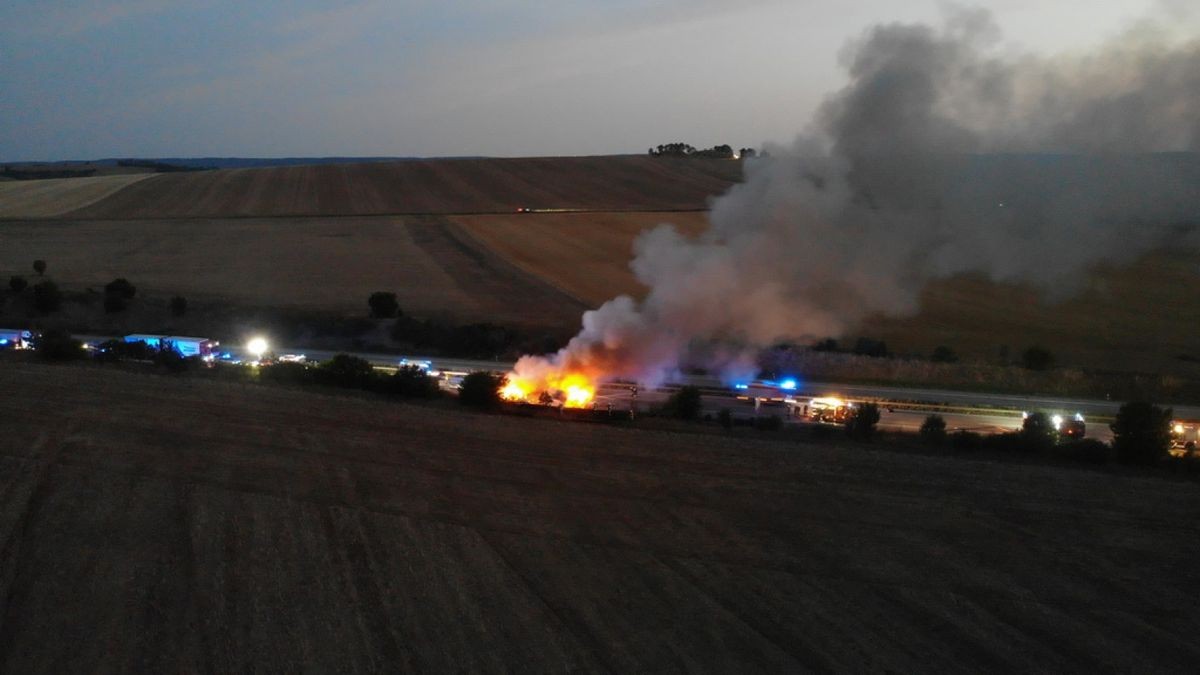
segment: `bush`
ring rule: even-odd
[[[174,316],[179,317],[186,314],[188,306],[187,300],[181,296],[175,296],[171,298],[169,305],[171,314]]]
[[[41,358],[53,361],[64,361],[80,359],[86,355],[81,342],[73,337],[69,332],[58,329],[51,329],[38,336],[34,341],[34,347]]]
[[[1019,433],[1020,449],[1028,452],[1039,453],[1045,452],[1052,447],[1057,439],[1057,432],[1048,416],[1042,412],[1035,412],[1030,414],[1024,419],[1021,431]]]
[[[1021,432],[1012,432],[993,434],[988,435],[982,438],[982,447],[987,450],[995,452],[1014,454],[1022,452],[1026,450],[1026,444]]]
[[[1058,455],[1066,459],[1097,464],[1106,464],[1113,455],[1111,446],[1095,439],[1081,439],[1060,444],[1056,451]]]
[[[37,311],[44,314],[55,312],[61,307],[62,301],[62,295],[56,284],[52,281],[46,280],[33,285],[34,306]]]
[[[958,361],[958,358],[955,352],[950,348],[944,345],[940,345],[934,349],[931,356],[931,361],[939,363],[953,363]]]
[[[176,349],[172,347],[165,347],[158,350],[154,357],[154,361],[155,365],[162,367],[173,373],[179,373],[187,371],[192,366],[193,360],[185,357]]]
[[[500,399],[500,390],[504,384],[505,378],[485,371],[477,371],[469,374],[463,378],[459,393],[459,402],[463,405],[480,409],[492,409],[498,406]]]
[[[860,337],[856,342],[853,352],[857,355],[880,358],[887,357],[889,353],[885,342],[864,337]]]
[[[369,296],[368,303],[370,310],[370,316],[373,318],[395,318],[400,312],[400,307],[395,293],[379,291],[373,293]]]
[[[1022,356],[1022,364],[1027,370],[1044,371],[1051,369],[1054,364],[1054,358],[1051,352],[1043,348],[1036,346],[1032,346],[1025,351]]]
[[[982,435],[974,432],[964,431],[958,431],[949,436],[952,448],[957,451],[973,451],[982,448],[984,440]]]
[[[15,293],[21,293],[29,286],[26,278],[16,275],[10,277],[9,284],[10,289]]]
[[[664,404],[663,409],[664,413],[674,418],[691,421],[699,418],[702,408],[702,398],[700,388],[690,385],[682,387],[671,395]]]
[[[260,376],[262,380],[270,382],[293,385],[309,384],[315,380],[313,369],[302,363],[290,362],[279,362],[260,368]]]
[[[875,432],[875,428],[880,419],[880,413],[877,405],[873,403],[863,403],[857,407],[846,423],[846,430],[849,436],[857,440],[871,440]]]
[[[839,351],[839,346],[837,340],[833,338],[826,338],[813,344],[811,350],[817,352],[835,352]]]
[[[727,430],[733,428],[733,419],[731,411],[727,408],[723,408],[718,412],[717,420],[721,427]]]
[[[136,287],[124,278],[117,278],[105,285],[104,289],[106,297],[118,297],[127,301],[133,299],[136,294]]]
[[[478,359],[492,359],[513,351],[523,338],[520,332],[504,326],[488,323],[458,325],[429,320],[420,320],[401,314],[392,326],[391,337],[396,342],[409,345],[414,349],[424,351],[435,351],[446,355]],[[536,351],[546,352],[544,347]]]
[[[1151,464],[1168,455],[1172,409],[1163,409],[1146,402],[1130,402],[1122,406],[1110,427],[1114,435],[1113,448],[1117,461],[1126,464]]]
[[[159,352],[142,341],[128,342],[121,340],[110,340],[97,345],[94,358],[101,362],[116,362],[128,359],[132,360],[153,361]]]
[[[103,303],[104,311],[107,313],[118,313],[124,311],[128,305],[128,300],[122,296],[105,294]]]
[[[375,375],[374,368],[369,362],[361,358],[346,354],[337,354],[332,359],[317,366],[313,371],[314,379],[319,383],[333,386],[349,388],[364,388],[369,387]]]
[[[404,397],[419,398],[432,398],[440,394],[436,379],[431,377],[422,369],[416,366],[407,366],[399,368],[392,376],[380,380],[380,392]]]
[[[44,275],[47,265],[45,261],[39,259],[33,261],[33,268],[36,274],[40,276]]]
[[[925,443],[929,445],[939,446],[945,443],[947,437],[946,430],[946,424],[943,418],[939,415],[935,414],[930,414],[925,420],[920,428],[920,436]]]

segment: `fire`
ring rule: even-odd
[[[501,390],[500,394],[503,399],[516,402],[560,403],[567,408],[582,408],[591,404],[595,396],[595,386],[588,376],[578,373],[563,374],[551,373],[539,382],[513,373],[508,375],[505,386]]]
[[[564,407],[585,407],[594,399],[595,388],[587,378],[578,374],[573,374],[565,377],[556,384],[565,395]]]
[[[503,399],[511,401],[522,401],[527,400],[532,389],[530,384],[512,375],[507,378],[505,386],[501,390],[500,395]]]

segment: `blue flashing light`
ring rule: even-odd
[[[780,382],[779,385],[780,388],[786,390],[795,390],[797,387],[797,383],[795,379],[787,379]]]
[[[6,345],[10,342],[9,341],[8,339],[0,339],[0,345]]]
[[[738,390],[747,390],[749,386],[748,384],[736,384],[735,383],[734,388]]]

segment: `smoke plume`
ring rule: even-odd
[[[542,381],[547,372],[567,370],[655,383],[670,374],[684,357],[702,348],[710,365],[731,375],[746,367],[748,350],[781,341],[841,335],[870,315],[905,316],[917,312],[920,291],[929,281],[964,273],[980,273],[996,281],[1029,283],[1054,300],[1070,296],[1099,262],[1120,264],[1169,241],[1198,241],[1191,230],[1200,215],[1200,162],[1192,152],[1200,150],[1200,41],[1169,40],[1144,24],[1090,54],[1044,57],[1006,52],[987,12],[958,10],[940,27],[895,24],[873,27],[846,47],[841,57],[849,84],[828,97],[793,148],[773,149],[771,157],[746,162],[746,180],[712,203],[709,230],[693,241],[666,224],[643,234],[636,242],[632,270],[650,291],[641,302],[622,295],[583,316],[583,330],[556,356],[523,358],[516,368],[520,376]]]

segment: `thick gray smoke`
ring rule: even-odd
[[[842,58],[850,83],[827,99],[809,129],[792,148],[746,164],[746,181],[713,203],[708,232],[691,241],[666,224],[637,239],[632,269],[650,291],[641,303],[621,296],[584,315],[582,332],[563,351],[549,359],[527,357],[518,364],[518,375],[535,380],[566,370],[655,381],[670,373],[688,352],[703,347],[715,368],[735,372],[746,350],[780,341],[840,335],[871,315],[907,316],[917,311],[920,291],[929,281],[964,273],[979,273],[998,281],[1029,283],[1060,300],[1079,288],[1089,269],[1101,262],[1120,264],[1169,241],[1195,240],[1189,229],[1200,217],[1200,160],[1188,151],[1200,151],[1200,41],[1172,42],[1134,31],[1094,54],[1050,58],[1005,54],[987,13],[958,11],[940,30],[922,25],[876,26],[846,48]]]

